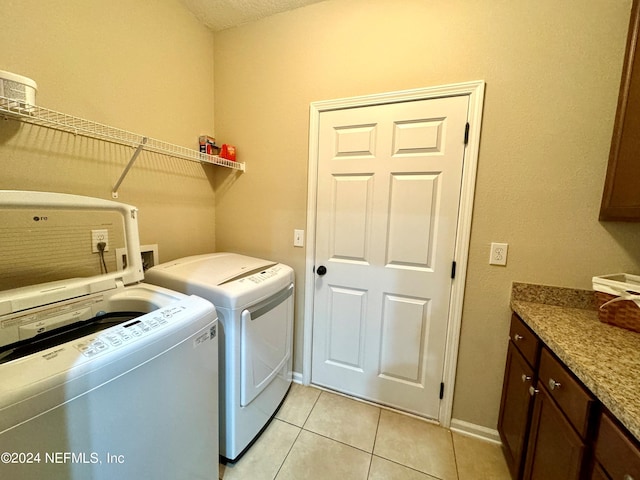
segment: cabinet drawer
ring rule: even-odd
[[[540,342],[538,338],[520,318],[515,314],[513,314],[511,319],[510,338],[531,366],[535,367],[537,364],[537,359]]]
[[[543,385],[577,431],[582,437],[586,438],[591,410],[595,400],[590,392],[574,377],[572,373],[545,348],[543,348],[540,359],[540,364],[538,380],[538,385]]]
[[[640,452],[637,445],[629,437],[607,414],[601,414],[595,446],[595,456],[604,469],[612,479],[619,480],[640,480]]]

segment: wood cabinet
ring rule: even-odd
[[[632,8],[616,115],[604,189],[600,212],[600,220],[611,220],[640,221],[640,191],[637,187],[640,180],[640,55],[637,51],[637,44],[640,25],[640,19],[639,0],[634,0]]]
[[[517,315],[512,314],[510,334],[498,427],[503,446],[503,450],[513,479],[536,480],[640,480],[640,443],[594,396],[580,381]]]
[[[535,396],[535,400],[523,478],[527,479],[554,480],[577,480],[582,478],[586,463],[586,444],[590,431],[592,413],[595,400],[592,395],[567,369],[560,361],[555,358],[547,348],[543,347],[540,358],[537,387],[530,390]]]
[[[545,387],[536,390],[536,395],[523,478],[527,479],[552,480],[578,480],[581,476],[584,461],[585,443],[575,431],[560,409],[551,398]]]
[[[503,445],[503,450],[513,478],[529,480],[568,480],[585,478],[590,462],[590,445],[595,427],[594,416],[598,409],[598,404],[593,395],[541,341],[515,313],[511,321],[510,335],[498,427]]]
[[[511,323],[510,335],[498,427],[505,455],[513,478],[519,478],[521,473],[529,428],[533,398],[530,394],[529,389],[535,382],[534,373],[537,368],[539,342],[535,334],[514,314]]]
[[[596,464],[594,467],[590,477],[589,476],[590,480],[610,480],[606,473],[604,471],[601,466]]]
[[[623,427],[607,412],[602,412],[598,422],[598,433],[595,441],[594,452],[595,460],[591,480],[605,479],[626,480],[640,480],[640,447],[635,439],[631,438]]]
[[[592,418],[596,401],[592,393],[588,391],[576,377],[545,347],[542,350],[539,369],[539,378],[538,385],[545,389],[564,414],[571,425],[581,438],[587,438],[592,428]]]

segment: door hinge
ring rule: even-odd
[[[454,261],[452,262],[451,275],[451,279],[454,279],[456,274],[456,261]]]
[[[444,384],[442,381],[440,385],[439,399],[441,399],[442,400],[444,396]]]
[[[468,122],[467,122],[465,127],[464,140],[464,144],[466,145],[468,144],[469,136],[469,132],[470,126]]]

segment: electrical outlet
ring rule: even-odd
[[[506,266],[508,249],[508,244],[504,243],[491,243],[490,261],[489,262],[490,265],[497,265]]]
[[[104,242],[106,245],[104,251],[108,251],[109,247],[108,230],[106,229],[100,229],[96,230],[91,230],[92,246],[92,253],[98,253],[99,251],[98,246],[97,246],[99,242]]]
[[[304,230],[295,229],[294,232],[294,246],[297,247],[303,247],[304,245]]]

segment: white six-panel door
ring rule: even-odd
[[[469,96],[449,97],[353,108],[321,112],[319,125],[315,265],[327,268],[324,275],[316,274],[313,318],[312,383],[432,418],[438,418],[451,288],[451,271],[454,254],[465,146],[464,140],[469,104]]]

